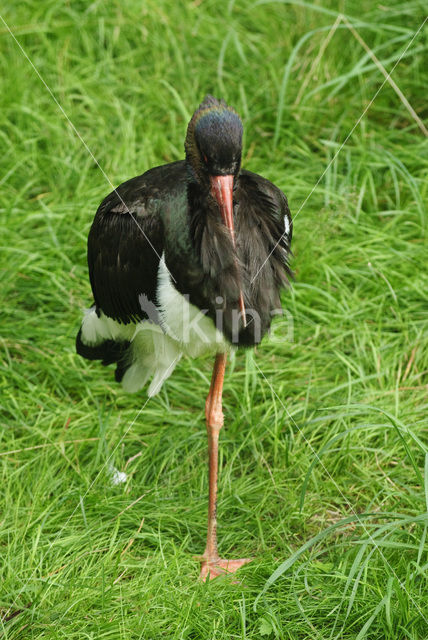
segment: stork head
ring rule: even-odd
[[[222,100],[218,100],[209,94],[194,113],[188,127],[185,143],[186,159],[195,179],[203,189],[207,189],[218,205],[223,221],[231,233],[233,242],[235,245],[233,221],[233,192],[234,182],[240,171],[241,160],[243,127],[239,115]]]
[[[207,189],[218,206],[223,222],[230,232],[233,245],[236,249],[233,213],[233,193],[234,183],[239,173],[241,164],[243,126],[239,115],[222,100],[219,100],[208,94],[193,115],[188,127],[185,143],[186,159],[195,179],[203,189]],[[240,306],[245,326],[245,312],[242,293],[240,293]]]
[[[208,95],[195,112],[188,126],[185,144],[186,158],[200,181],[205,181],[212,176],[230,175],[235,176],[239,173],[241,159],[243,126],[238,114],[222,100],[218,100],[212,96]]]

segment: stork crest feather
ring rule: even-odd
[[[201,124],[205,128],[210,128],[209,121],[214,128],[223,127],[223,123],[227,121],[234,122],[237,127],[237,138],[241,137],[240,129],[242,132],[242,124],[238,113],[226,103],[224,99],[218,99],[208,93],[193,115],[188,125],[185,145],[186,157],[194,167],[198,164],[195,136],[196,131],[200,130]],[[207,118],[207,123],[204,119]]]
[[[220,100],[216,98],[210,94],[207,94],[202,102],[199,106],[197,111],[198,111],[213,107],[223,107],[227,108],[227,105],[224,99],[220,99]]]
[[[238,115],[236,111],[226,103],[225,99],[218,99],[211,95],[212,94],[207,94],[204,99],[201,103],[198,108],[194,113],[189,123],[189,128],[192,126],[193,129],[200,117],[212,111],[229,111],[237,115]]]

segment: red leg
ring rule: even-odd
[[[219,558],[217,547],[217,520],[216,516],[217,508],[218,451],[218,445],[219,433],[223,425],[222,398],[223,383],[227,358],[226,354],[217,354],[215,361],[209,393],[206,402],[206,421],[208,440],[209,462],[209,497],[207,543],[202,561],[200,577],[205,581],[208,577],[212,579],[222,574],[234,572],[252,559],[224,560]]]

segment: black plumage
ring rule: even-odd
[[[273,312],[280,307],[279,293],[291,274],[288,262],[292,230],[292,224],[286,197],[276,186],[261,176],[240,168],[242,125],[238,115],[223,102],[208,96],[195,113],[189,125],[186,140],[186,159],[154,168],[122,184],[104,199],[99,207],[89,234],[88,245],[89,274],[97,312],[124,324],[133,323],[148,319],[146,306],[141,304],[142,296],[156,306],[159,262],[163,253],[175,288],[214,321],[222,314],[222,331],[228,340],[241,347],[248,347],[258,343],[269,328]],[[234,175],[233,202],[236,248],[220,215],[218,205],[210,191],[210,176],[230,173]],[[234,323],[241,290],[248,317],[247,327]],[[88,352],[78,345],[79,354],[88,358]]]
[[[115,378],[117,382],[121,381],[128,365],[127,358],[127,354],[130,342],[126,340],[120,342],[108,339],[104,341],[99,345],[91,346],[86,345],[82,340],[82,330],[80,329],[76,337],[76,350],[78,354],[87,359],[92,360],[101,360],[102,366],[107,366],[116,362],[116,367]]]

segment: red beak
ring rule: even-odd
[[[225,175],[223,176],[210,176],[211,188],[211,194],[217,202],[219,206],[223,222],[230,232],[234,248],[236,248],[233,214],[233,187],[234,175]],[[240,311],[242,316],[243,326],[246,327],[246,316],[243,295],[241,290],[240,292],[239,303]]]

